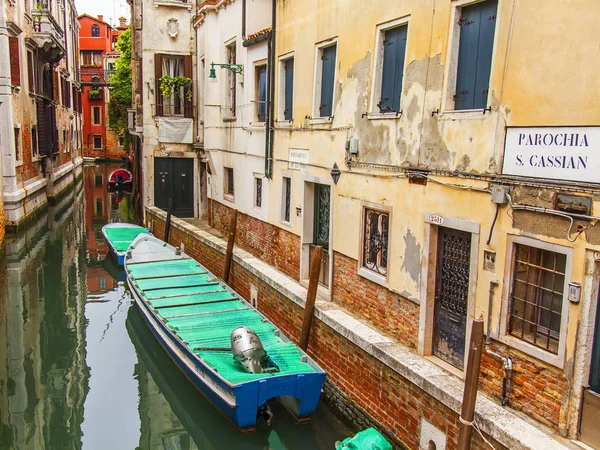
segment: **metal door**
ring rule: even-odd
[[[435,298],[434,315],[433,354],[445,361],[462,370],[464,366],[465,343],[470,269],[471,247],[471,233],[439,227],[437,257]]]
[[[310,258],[312,261],[312,253],[315,245],[322,246],[323,249],[321,269],[319,281],[324,287],[329,287],[329,242],[330,238],[329,234],[330,226],[330,186],[318,184],[314,184],[314,191],[315,195],[314,202],[314,214],[313,245],[310,250]]]
[[[180,217],[193,217],[194,213],[193,174],[193,164],[194,160],[189,158],[155,158],[155,205],[165,211],[168,207],[168,199],[173,198],[173,215]]]
[[[593,448],[600,448],[600,429],[598,426],[598,418],[600,415],[600,299],[599,297],[597,307],[594,334],[594,342],[592,350],[592,355],[590,371],[589,387],[584,390],[582,406],[580,429],[580,440]]]

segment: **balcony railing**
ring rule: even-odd
[[[157,117],[175,117],[194,118],[195,111],[194,106],[187,103],[187,102],[179,104],[176,102],[170,103],[172,104],[167,103],[163,104],[152,104],[152,110],[153,116]]]
[[[66,44],[64,32],[60,25],[53,16],[50,8],[51,2],[43,0],[37,5],[41,6],[32,10],[33,26],[33,38],[38,45],[46,54],[43,56],[50,62],[56,63],[62,59],[66,53]]]
[[[82,66],[80,70],[80,78],[82,85],[110,85],[110,78],[115,74],[115,70],[105,70],[100,67],[96,66]]]

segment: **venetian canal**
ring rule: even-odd
[[[107,255],[107,249],[100,230],[105,223],[119,221],[134,222],[130,198],[108,194],[106,187],[107,175],[115,166],[88,166],[74,190],[39,217],[23,232],[7,236],[0,273],[0,449],[116,449],[334,449],[334,442],[354,433],[322,403],[311,423],[299,425],[277,404],[272,404],[276,416],[270,428],[263,421],[254,434],[241,435],[198,393],[173,365],[145,326],[124,284],[124,275]]]

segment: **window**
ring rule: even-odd
[[[91,33],[92,37],[100,37],[100,29],[99,25],[95,24],[93,26],[92,24]]]
[[[460,11],[460,17],[458,21],[459,30],[458,60],[456,78],[456,87],[454,95],[454,106],[456,110],[483,109],[487,107],[496,19],[498,0],[487,0],[482,2],[462,7]]]
[[[224,170],[225,177],[224,178],[224,192],[225,196],[232,198],[234,197],[234,173],[233,168],[225,167]]]
[[[81,51],[81,66],[100,66],[102,63],[102,53],[95,51]]]
[[[98,196],[95,200],[95,211],[96,215],[102,215],[103,213],[104,208],[103,207],[103,199],[99,197]]]
[[[63,129],[62,135],[63,149],[63,153],[67,153],[68,151],[68,145],[67,130]]]
[[[158,116],[184,116],[190,118],[193,116],[192,111],[191,92],[192,88],[191,83],[187,86],[171,87],[167,95],[164,95],[161,89],[162,84],[161,79],[163,77],[175,78],[180,77],[192,78],[192,61],[191,56],[187,56],[155,54],[156,106],[155,114]]]
[[[94,135],[93,138],[93,148],[96,149],[102,149],[102,136],[100,135]]]
[[[101,125],[101,107],[99,106],[93,106],[92,109],[92,125]]]
[[[226,111],[228,118],[235,118],[236,114],[236,74],[231,71],[227,70],[227,111]],[[234,42],[231,44],[227,45],[226,50],[227,64],[236,64],[236,43]]]
[[[283,95],[283,99],[280,103],[280,118],[287,121],[291,121],[293,118],[293,97],[294,75],[294,57],[281,60],[281,74],[282,78],[281,80],[280,91]]]
[[[124,145],[124,137],[121,133],[118,137],[118,145],[119,147],[123,147]]]
[[[35,87],[35,82],[36,78],[35,73],[35,68],[36,66],[34,62],[33,54],[31,51],[27,51],[27,57],[28,79],[28,89],[30,93],[32,93],[36,92]]]
[[[10,36],[9,39],[9,52],[11,75],[11,86],[21,86],[20,75],[20,53],[19,42],[18,37]]]
[[[384,277],[387,275],[388,261],[389,212],[379,210],[365,207],[363,216],[362,255],[361,267]]]
[[[94,182],[95,187],[102,187],[103,185],[103,174],[98,172],[96,173],[95,174]]]
[[[282,177],[282,193],[281,216],[281,220],[284,222],[291,223],[291,177]]]
[[[514,255],[512,289],[510,296],[508,330],[509,334],[554,354],[558,354],[566,278],[567,255],[518,243],[514,246]]]
[[[380,40],[381,44],[380,49],[380,69],[377,75],[376,80],[380,83],[379,97],[376,101],[377,112],[381,113],[400,112],[400,104],[401,98],[407,34],[408,25],[403,25],[381,30]]]
[[[21,131],[20,127],[14,127],[14,133],[15,155],[15,160],[19,162],[22,158],[21,149]]]
[[[266,122],[266,81],[267,65],[260,65],[255,68],[255,88],[256,110],[256,120],[259,122]]]
[[[31,129],[32,153],[32,157],[35,158],[39,157],[39,153],[38,132],[37,127],[35,124]]]
[[[254,205],[255,207],[260,209],[262,206],[262,188],[263,182],[262,177],[254,177],[255,185]]]
[[[337,44],[326,46],[318,49],[316,96],[316,106],[314,114],[318,117],[323,118],[328,118],[332,117],[333,111],[333,100],[335,76],[335,72],[337,48]]]

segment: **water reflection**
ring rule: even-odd
[[[276,415],[272,429],[262,424],[254,434],[241,435],[190,384],[171,362],[144,324],[124,285],[124,274],[107,254],[107,247],[99,231],[105,223],[115,221],[134,221],[129,197],[107,193],[106,179],[115,166],[94,166],[84,168],[84,175],[78,186],[19,235],[8,235],[5,244],[5,257],[0,259],[0,450],[89,449],[170,449],[183,450],[206,449],[332,449],[334,441],[351,434],[322,404],[311,424],[297,425],[277,403],[272,406]]]

